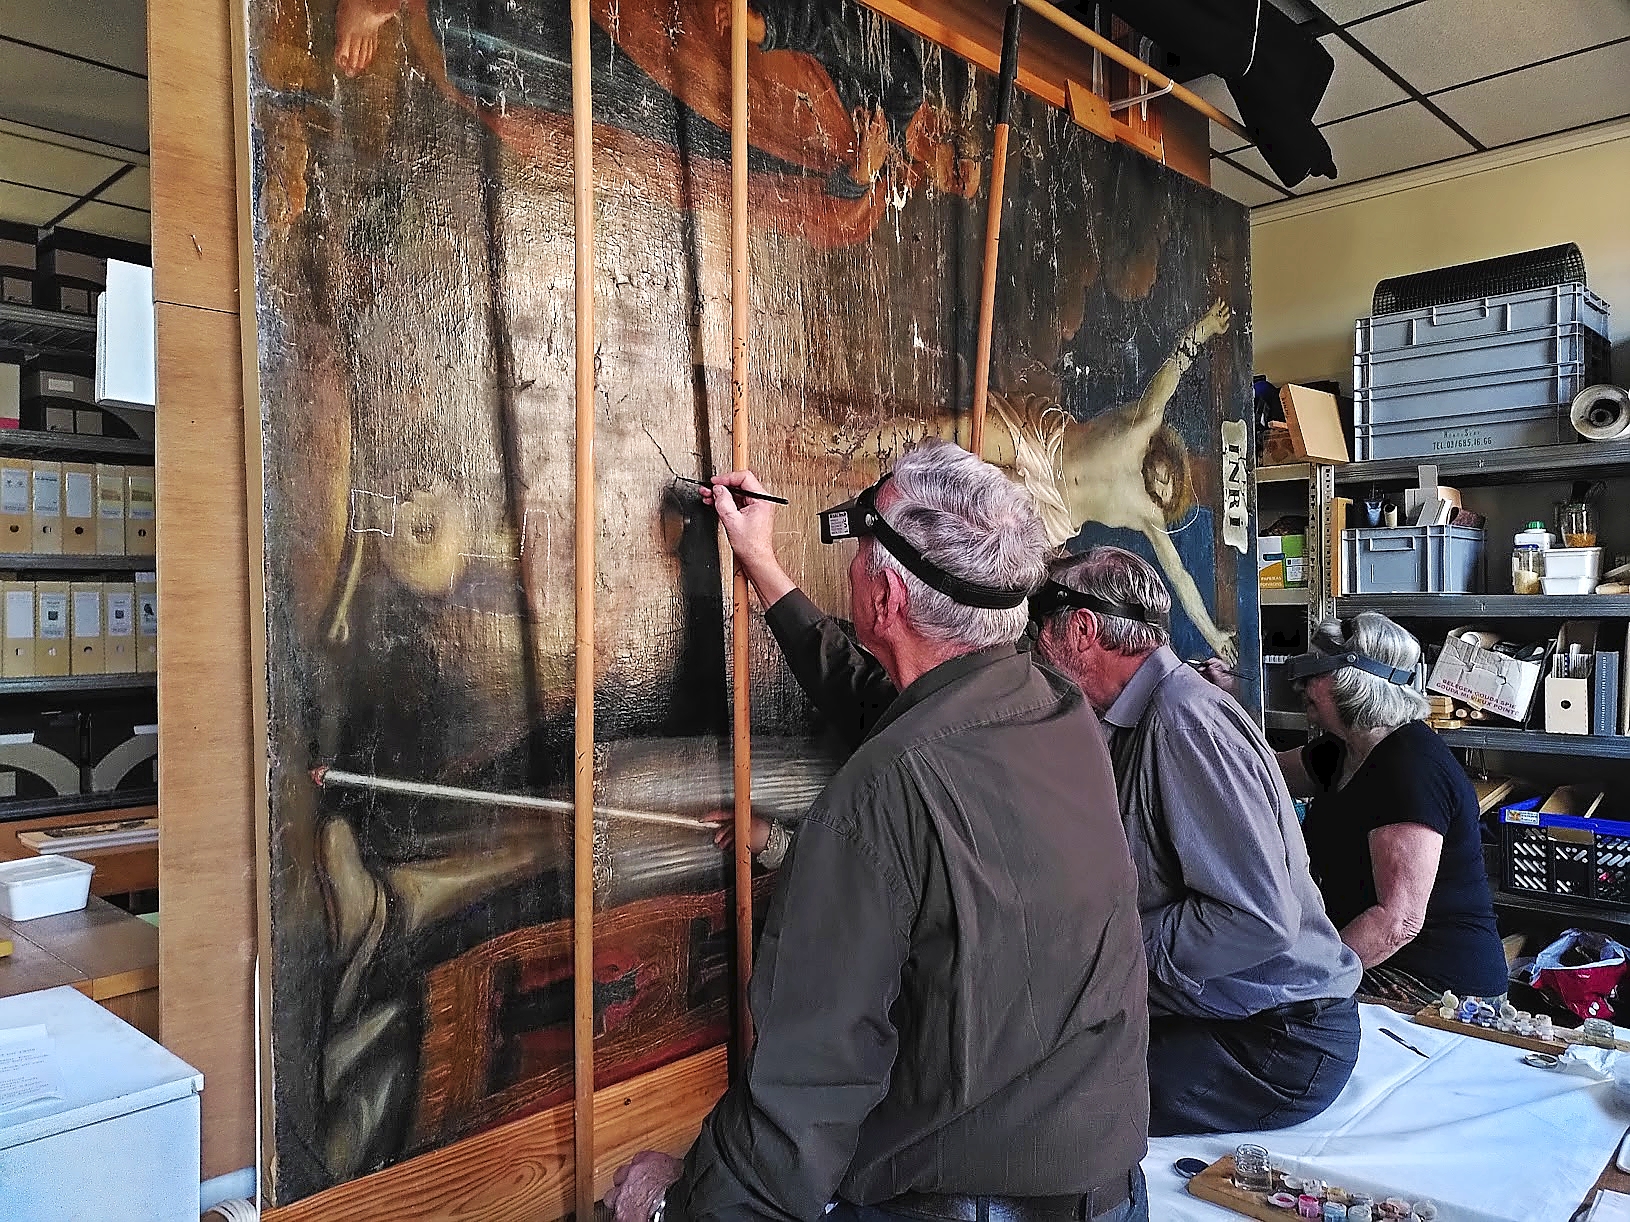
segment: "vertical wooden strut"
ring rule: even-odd
[[[753,1039],[748,993],[753,954],[751,860],[749,841],[751,814],[751,740],[749,688],[748,583],[739,561],[733,564],[732,609],[732,655],[735,908],[737,943],[737,1066],[743,1063]],[[747,157],[747,0],[732,0],[731,207],[731,290],[732,312],[731,386],[732,403],[732,466],[739,471],[749,463],[747,389],[748,292]]]
[[[976,356],[970,426],[970,451],[981,456],[988,389],[997,265],[1009,136],[1009,116],[1018,63],[1019,31],[1022,9],[1019,0],[1010,0],[1005,17],[1003,46],[995,100],[993,153],[983,259],[980,311],[976,339]]]
[[[575,363],[575,633],[573,942],[574,1109],[576,1216],[581,1222],[594,1218],[595,1184],[594,1141],[594,782],[596,513],[594,471],[595,390],[594,261],[594,181],[589,0],[571,0],[574,215]]]

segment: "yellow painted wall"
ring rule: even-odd
[[[1252,220],[1254,368],[1275,383],[1335,378],[1350,390],[1354,319],[1367,314],[1378,279],[1570,241],[1582,249],[1590,286],[1613,307],[1614,379],[1623,386],[1630,378],[1630,126],[1618,124],[1604,143],[1294,216]]]

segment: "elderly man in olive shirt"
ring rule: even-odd
[[[1173,654],[1165,625],[1171,599],[1157,572],[1141,558],[1118,548],[1101,547],[1053,562],[1050,583],[1033,605],[1043,614],[1038,646],[1045,660],[1075,679],[1105,722],[1119,790],[1122,818],[1139,877],[1139,903],[1149,971],[1151,1135],[1283,1128],[1319,1114],[1338,1096],[1357,1059],[1360,1026],[1353,996],[1363,969],[1325,914],[1293,806],[1272,750],[1242,707]]]
[[[769,505],[733,497],[728,488],[761,489],[749,472],[716,479],[710,497],[792,663],[834,715],[862,728],[864,740],[800,824],[763,928],[750,992],[757,1040],[745,1070],[714,1109],[683,1165],[646,1153],[621,1172],[608,1200],[620,1221],[729,1218],[819,1219],[832,1201],[831,1218],[1007,1219],[1011,1222],[1141,1222],[1148,1214],[1139,1162],[1146,1150],[1146,975],[1138,932],[1134,873],[1116,815],[1111,769],[1098,725],[1075,687],[1014,648],[1028,617],[1023,597],[1045,576],[1045,535],[1029,497],[988,464],[945,442],[929,442],[904,455],[863,516],[881,519],[849,565],[856,645],[796,589],[773,555]]]

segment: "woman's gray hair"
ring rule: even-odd
[[[1397,685],[1351,666],[1333,672],[1332,697],[1336,712],[1347,727],[1360,730],[1395,728],[1408,722],[1426,718],[1431,708],[1425,696],[1413,687]],[[1351,621],[1351,634],[1344,642],[1354,651],[1391,667],[1414,670],[1421,657],[1421,646],[1414,636],[1381,613],[1364,612]],[[1332,622],[1320,627],[1319,634],[1342,640],[1340,625]]]
[[[1076,556],[1053,562],[1052,578],[1066,587],[1133,607],[1169,615],[1172,600],[1167,586],[1153,567],[1136,554],[1114,546],[1101,545]],[[1171,641],[1168,629],[1123,617],[1094,613],[1098,623],[1098,641],[1106,650],[1132,657],[1147,654]],[[1055,615],[1054,620],[1072,615],[1076,609],[1066,607]]]
[[[882,512],[886,521],[936,567],[965,580],[996,587],[1035,590],[1045,577],[1047,537],[1031,495],[993,466],[951,442],[935,439],[920,443],[903,455],[893,469],[892,495]],[[868,571],[875,575],[888,568],[900,577],[909,597],[907,620],[923,638],[979,648],[1014,642],[1023,635],[1029,619],[1025,602],[1009,609],[977,608],[958,603],[911,574],[875,538],[866,542]]]

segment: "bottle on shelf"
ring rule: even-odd
[[[1521,595],[1542,593],[1543,553],[1555,545],[1555,536],[1546,531],[1542,522],[1530,521],[1524,530],[1517,532],[1514,538],[1511,572],[1513,593]]]

